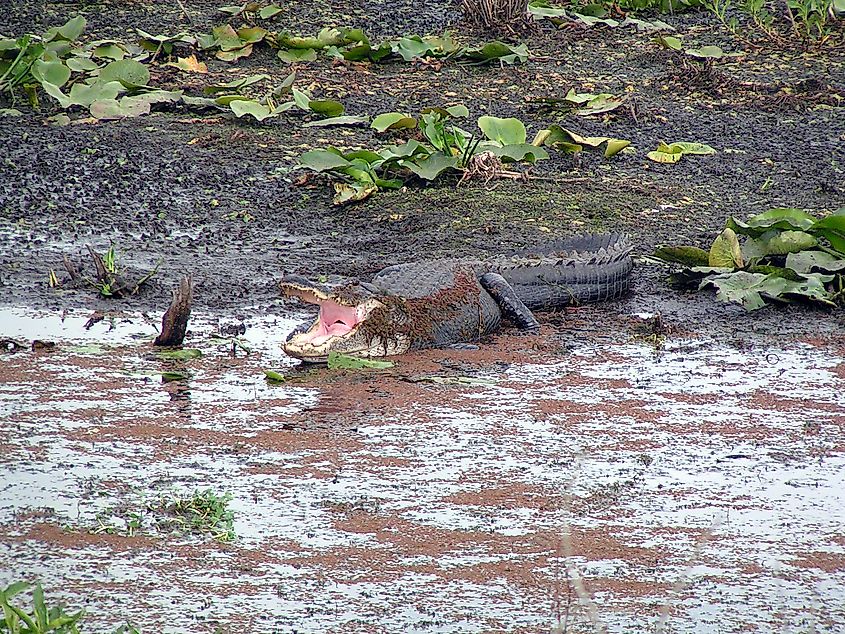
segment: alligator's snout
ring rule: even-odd
[[[362,356],[380,356],[385,354],[386,345],[382,338],[372,332],[371,323],[376,322],[383,323],[389,311],[385,305],[372,291],[372,286],[354,283],[332,290],[299,277],[288,277],[281,281],[280,288],[283,295],[297,298],[304,302],[319,305],[318,317],[312,322],[299,327],[288,336],[282,347],[288,355],[310,362],[325,362],[331,351]]]

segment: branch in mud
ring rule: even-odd
[[[136,294],[140,288],[144,284],[157,273],[162,261],[160,260],[152,270],[144,274],[134,282],[127,279],[119,272],[114,249],[110,248],[103,257],[89,245],[85,245],[95,266],[96,280],[82,278],[99,291],[102,296],[120,298]],[[73,281],[80,277],[78,272],[69,260],[65,259],[65,266]]]
[[[161,331],[154,341],[154,345],[170,347],[182,345],[186,332],[191,311],[193,288],[192,277],[188,275],[181,279],[179,286],[173,292],[173,299],[171,305],[165,313],[162,319],[162,326]]]

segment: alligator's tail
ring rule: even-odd
[[[522,301],[532,310],[550,310],[564,306],[603,301],[618,298],[629,290],[629,275],[633,266],[630,254],[632,246],[626,234],[614,233],[601,235],[588,235],[558,240],[497,262],[499,271],[510,283]]]

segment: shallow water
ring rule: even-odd
[[[252,354],[208,338],[218,328],[215,317],[195,314],[188,345],[203,350],[203,357],[182,363],[151,357],[155,327],[132,313],[85,329],[86,314],[36,314],[14,308],[0,310],[0,336],[57,341],[57,350],[0,356],[0,536],[0,585],[38,577],[49,596],[88,610],[87,626],[100,631],[129,619],[146,631],[343,631],[438,632],[543,631],[564,615],[582,631],[594,629],[566,581],[567,565],[580,571],[600,619],[612,631],[642,631],[656,623],[661,607],[673,599],[671,626],[679,632],[839,632],[845,623],[845,443],[845,364],[841,348],[805,343],[778,344],[762,336],[736,344],[697,338],[669,341],[662,350],[621,337],[611,342],[577,341],[570,353],[506,347],[492,364],[489,344],[478,351],[432,351],[400,358],[391,371],[338,373],[319,369],[280,386],[266,383],[262,369],[294,373],[277,342],[297,321],[267,318],[250,320],[241,341]],[[231,493],[236,541],[223,545],[203,535],[172,535],[155,525],[155,502],[206,488]],[[485,379],[474,384],[444,386],[414,381],[420,374]],[[162,370],[188,371],[188,379],[162,383]],[[132,512],[145,518],[137,535],[127,536]]]

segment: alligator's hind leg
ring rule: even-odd
[[[519,298],[514,290],[504,277],[496,273],[489,272],[480,276],[479,281],[482,287],[492,296],[505,318],[512,322],[521,329],[533,332],[539,330],[540,325],[530,310]]]

